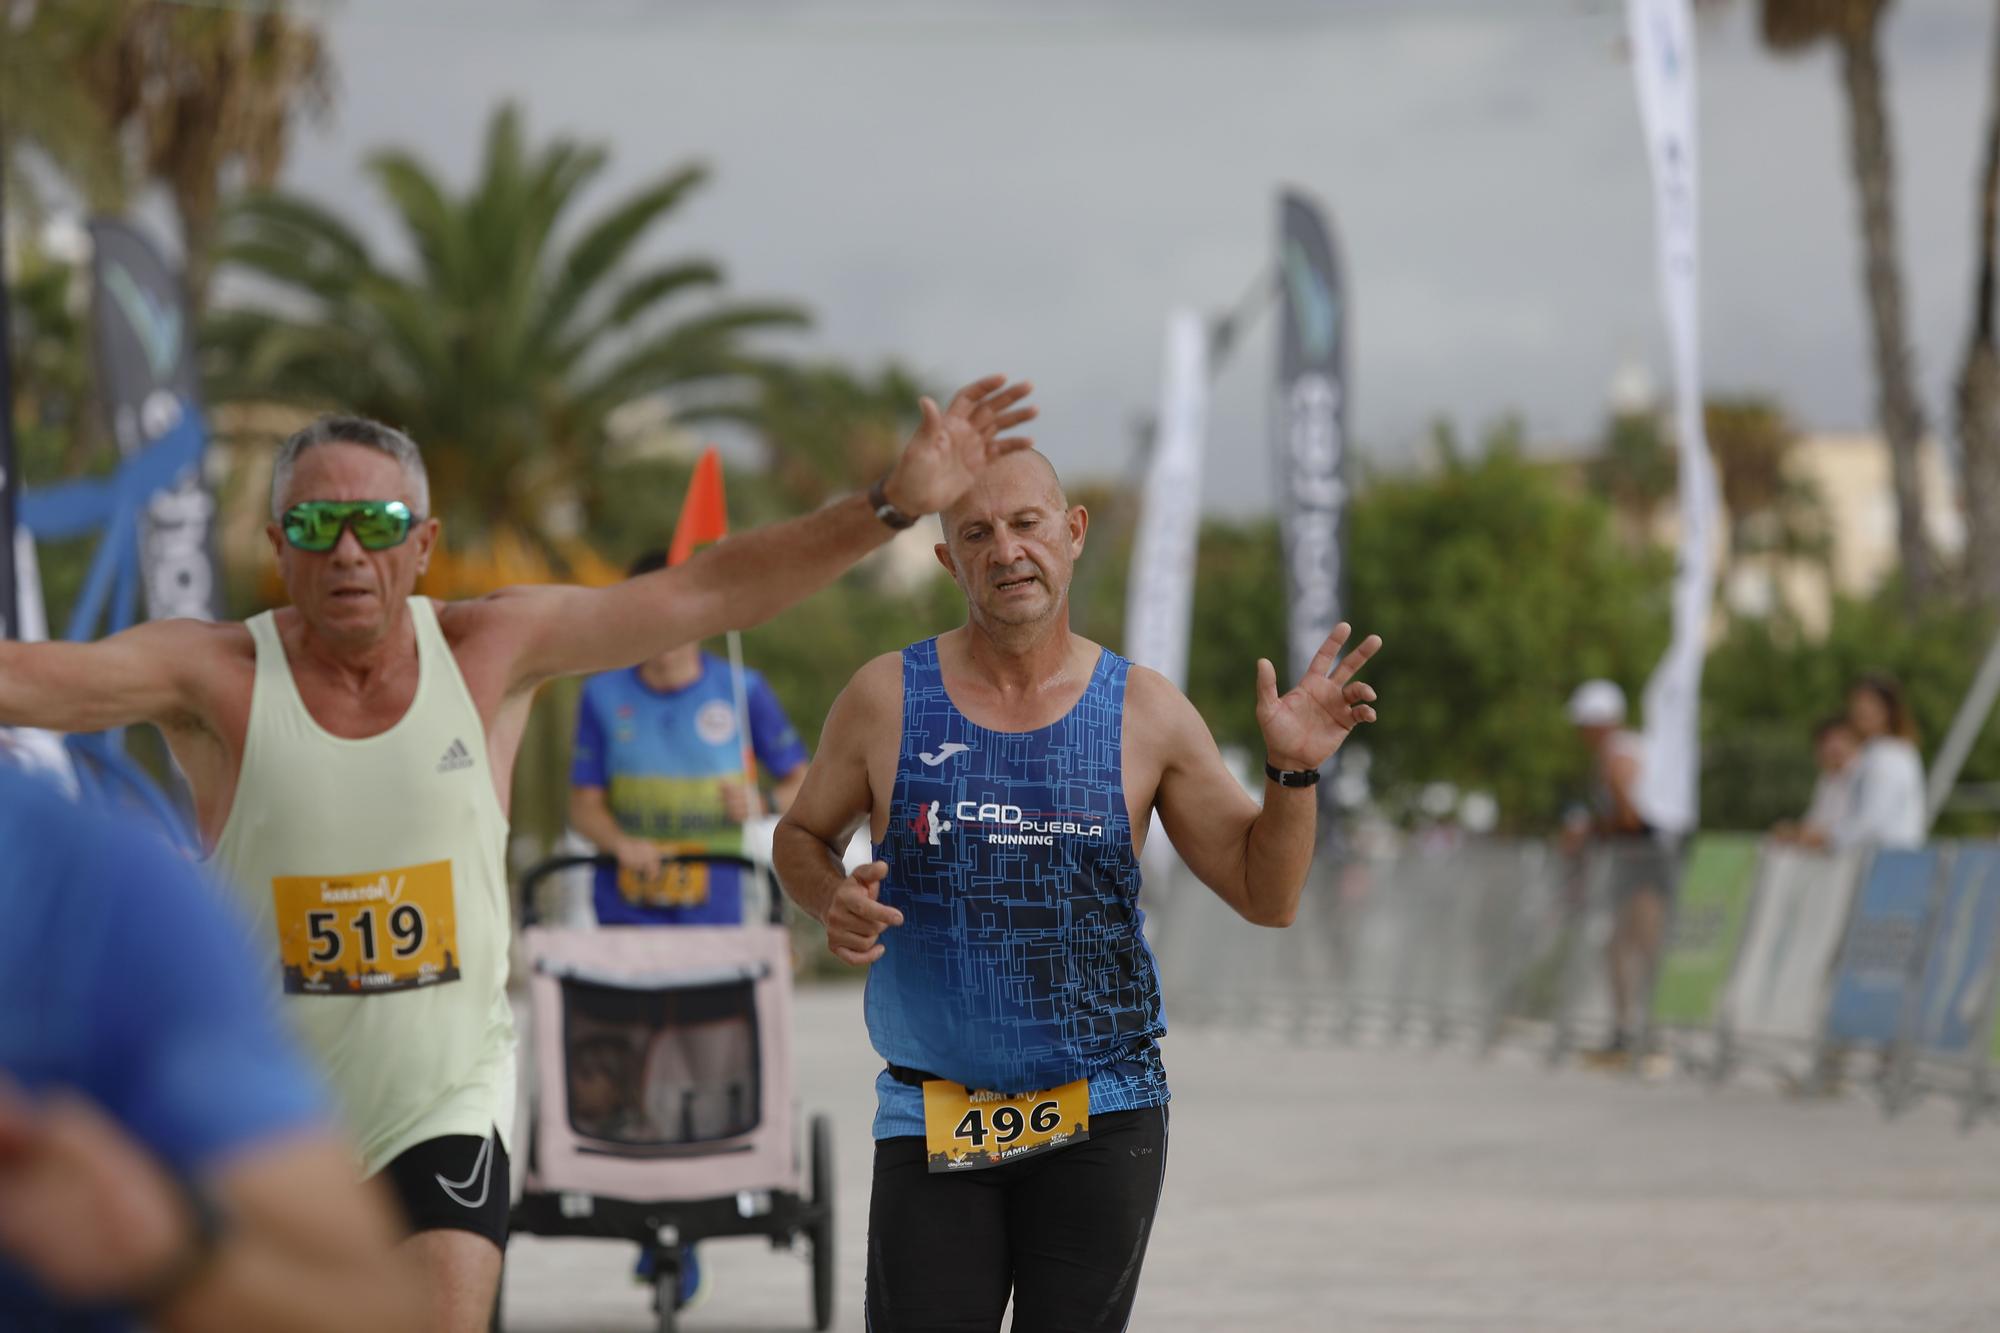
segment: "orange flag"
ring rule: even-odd
[[[696,465],[673,536],[668,558],[669,565],[679,565],[691,556],[697,548],[720,540],[727,535],[727,518],[724,485],[719,453],[712,444],[703,452]]]

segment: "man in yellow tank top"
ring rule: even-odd
[[[829,582],[918,516],[950,506],[991,461],[1030,443],[1005,433],[1032,418],[1028,385],[994,375],[964,387],[943,410],[925,398],[922,421],[892,471],[866,494],[717,544],[682,565],[604,588],[516,587],[473,601],[436,605],[412,594],[439,537],[417,446],[392,428],[354,417],[322,418],[286,442],[274,467],[270,537],[292,605],[242,624],[154,621],[93,644],[0,642],[0,724],[83,732],[150,721],[159,728],[191,785],[203,840],[271,946],[270,979],[334,1085],[366,1175],[382,1174],[400,1197],[414,1233],[405,1244],[429,1277],[430,1329],[485,1330],[498,1281],[508,1205],[514,1038],[505,994],[509,913],[504,857],[511,772],[535,689],[554,677],[619,669],[724,631],[758,624]]]

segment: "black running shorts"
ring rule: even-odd
[[[866,1312],[868,1333],[998,1333],[1010,1295],[1014,1302],[1014,1328],[1042,1333],[1119,1333],[1128,1322],[1163,1180],[1167,1145],[1167,1107],[1091,1116],[1087,1141],[995,1167],[950,1174],[930,1174],[921,1136],[877,1140],[869,1225]]]
[[[393,1159],[381,1174],[398,1198],[412,1233],[446,1229],[465,1230],[484,1237],[505,1250],[510,1202],[510,1159],[496,1129],[490,1136],[446,1135],[421,1142]]]

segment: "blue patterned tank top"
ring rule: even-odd
[[[904,913],[904,923],[883,933],[885,953],[869,970],[865,1008],[872,1045],[890,1065],[1008,1094],[1040,1090],[1087,1077],[1093,1114],[1161,1105],[1169,1095],[1156,1043],[1166,1030],[1155,962],[1144,937],[1140,874],[1123,793],[1122,726],[1128,662],[1104,650],[1085,692],[1070,713],[1051,726],[1025,733],[992,732],[969,721],[949,700],[942,681],[935,639],[903,650],[903,732],[888,828],[874,855],[889,866],[880,899]],[[878,1078],[877,1138],[923,1133],[921,1089],[884,1071]]]

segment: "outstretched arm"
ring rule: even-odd
[[[1168,759],[1162,773],[1157,801],[1162,823],[1174,846],[1196,875],[1244,918],[1260,925],[1287,926],[1294,919],[1314,849],[1317,801],[1314,788],[1288,788],[1266,778],[1261,808],[1228,772],[1211,734],[1196,709],[1165,680],[1148,674],[1146,689],[1164,717]],[[1275,669],[1267,659],[1258,661],[1258,719],[1271,765],[1281,770],[1319,769],[1359,724],[1375,720],[1373,688],[1352,678],[1382,644],[1372,635],[1333,665],[1351,630],[1343,623],[1327,638],[1299,685],[1282,697],[1277,694]]]
[[[682,564],[605,588],[520,588],[486,599],[485,615],[496,633],[511,638],[515,681],[529,685],[555,676],[621,668],[725,630],[751,628],[828,584],[893,535],[863,496],[849,496],[811,514],[721,541]],[[1021,405],[1032,386],[992,375],[962,388],[945,409],[922,399],[923,420],[884,485],[887,498],[898,510],[912,517],[944,509],[958,499],[987,464],[1032,442],[1005,432],[1032,419],[1036,409]]]
[[[194,687],[199,662],[215,645],[220,627],[191,619],[147,622],[96,642],[0,642],[0,725],[34,727],[63,732],[85,732],[146,722],[161,722],[195,706]]]

